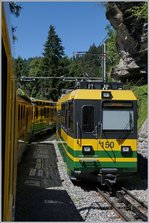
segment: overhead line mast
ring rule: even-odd
[[[94,76],[90,77],[89,76],[83,77],[85,76],[81,77],[72,77],[58,76],[56,77],[48,76],[49,77],[45,76],[32,77],[24,76],[23,76],[19,79],[24,82],[30,81],[28,82],[33,81],[40,79],[46,80],[51,79],[62,79],[64,81],[71,81],[76,80],[74,81],[83,80],[95,80],[99,81],[103,80],[103,83],[106,83],[107,82],[106,65],[106,45],[104,42],[103,47],[103,51],[102,49],[103,53],[101,54],[88,52],[86,51],[80,51],[74,54],[75,55],[83,55],[87,53],[88,54],[99,56],[102,58],[102,79],[98,77],[92,77]]]

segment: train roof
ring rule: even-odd
[[[56,104],[57,103],[52,101],[39,99],[31,98],[31,102],[34,104],[39,105],[44,105],[42,106],[47,105],[51,106],[56,105]]]
[[[67,94],[63,95],[62,96],[59,100],[58,103],[62,103],[62,102],[74,99],[75,100],[102,100],[102,92],[111,92],[111,100],[137,100],[136,96],[134,94],[131,90],[109,90],[91,89],[76,89]]]
[[[17,88],[17,95],[18,97],[23,99],[29,102],[31,102],[31,100],[29,96],[28,96],[26,92],[19,88],[18,90]]]

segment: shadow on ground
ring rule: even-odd
[[[34,138],[33,136],[31,142],[37,142],[49,140],[51,141],[56,139],[56,134],[55,136],[56,130],[55,128],[52,129],[47,131],[36,135],[34,135]]]
[[[29,186],[25,186],[23,191],[21,194],[17,194],[16,205],[16,212],[15,221],[83,221],[83,220],[66,191],[62,190],[49,189],[49,190],[33,187]]]
[[[53,144],[30,144],[27,148],[23,156],[21,161],[18,166],[17,186],[16,207],[15,221],[83,221],[83,220],[67,192],[63,189],[62,184],[58,170],[57,164],[57,160],[55,150]]]

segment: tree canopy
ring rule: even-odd
[[[93,43],[89,48],[87,52],[81,55],[76,55],[69,59],[64,53],[64,48],[61,40],[57,34],[54,26],[50,25],[48,33],[46,42],[43,46],[43,56],[41,57],[29,58],[28,60],[24,60],[20,57],[15,60],[16,66],[16,71],[19,82],[21,76],[40,77],[53,77],[50,79],[39,79],[32,82],[22,83],[23,87],[27,89],[30,96],[36,98],[57,101],[61,94],[61,90],[64,88],[68,88],[68,85],[75,86],[74,82],[64,82],[63,79],[56,79],[56,77],[85,77],[102,77],[102,46],[97,46]],[[107,55],[107,71],[109,72],[112,67],[118,62],[119,58],[116,48],[116,31],[112,27],[108,26],[106,28],[108,32],[108,37],[106,41]]]

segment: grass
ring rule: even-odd
[[[146,85],[142,85],[144,86],[132,86],[131,89],[134,93],[138,100],[138,131],[139,131],[142,125],[147,118],[148,114],[147,106],[148,98],[148,86]]]

